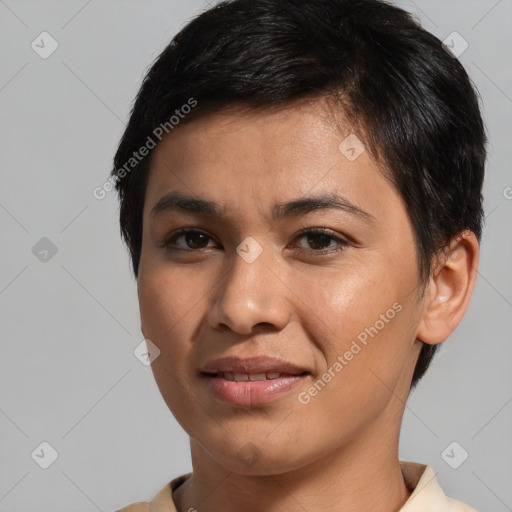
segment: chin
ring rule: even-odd
[[[316,457],[303,452],[306,447],[304,443],[286,443],[279,435],[274,439],[268,436],[268,431],[259,436],[246,434],[237,438],[228,435],[223,429],[217,436],[200,439],[196,438],[200,446],[214,461],[228,471],[249,476],[260,476],[277,475],[295,470],[314,461]],[[299,446],[303,453],[297,452]]]
[[[240,452],[233,453],[228,456],[223,454],[222,459],[217,459],[217,462],[222,465],[225,469],[235,473],[250,476],[263,476],[276,475],[289,472],[299,468],[303,465],[296,459],[291,460],[289,456],[279,454],[262,452],[261,451],[255,456],[251,454],[251,450],[246,450],[242,457]]]

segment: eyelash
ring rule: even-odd
[[[295,236],[294,241],[308,235],[324,235],[328,237],[330,242],[333,240],[337,242],[337,246],[320,250],[299,248],[302,251],[311,251],[317,255],[325,255],[339,252],[344,249],[349,245],[348,241],[336,235],[331,230],[324,228],[307,228],[302,230]],[[206,235],[211,241],[213,238],[205,232],[199,229],[183,228],[170,234],[163,242],[161,246],[168,249],[186,252],[193,252],[197,253],[204,252],[210,248],[206,247],[199,249],[185,249],[173,246],[176,240],[182,236],[192,233],[198,233]]]

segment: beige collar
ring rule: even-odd
[[[459,501],[446,497],[437,480],[437,476],[432,466],[403,461],[399,461],[401,466],[405,481],[409,489],[414,489],[411,495],[399,512],[477,512],[476,510]],[[177,512],[172,497],[172,492],[176,489],[190,477],[192,473],[188,473],[174,479],[162,488],[149,504],[149,512]],[[142,512],[148,509],[139,508],[141,509],[133,509],[133,512]]]

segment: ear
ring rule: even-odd
[[[473,231],[466,230],[454,237],[437,258],[437,263],[426,287],[423,302],[423,309],[417,334],[417,338],[425,343],[433,345],[441,343],[446,340],[459,324],[467,309],[475,284],[479,260],[479,243]]]

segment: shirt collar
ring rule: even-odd
[[[403,461],[399,461],[406,485],[412,492],[408,500],[402,507],[399,512],[427,512],[431,510],[444,510],[443,504],[447,499],[437,480],[437,475],[432,466]]]
[[[451,510],[463,512],[476,512],[473,508],[446,497],[437,480],[437,474],[431,466],[405,461],[400,461],[403,476],[407,486],[412,492],[408,500],[401,508],[398,512],[437,512]],[[190,477],[191,473],[179,476],[163,487],[150,503],[149,512],[176,512],[171,493]],[[460,503],[462,508],[455,505]],[[452,504],[457,507],[452,508]]]

